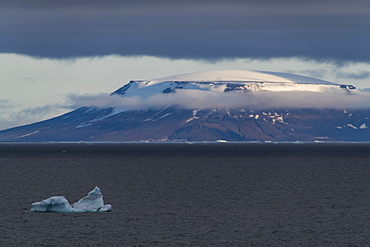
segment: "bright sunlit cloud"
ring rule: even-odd
[[[227,108],[265,109],[292,108],[344,109],[365,108],[370,106],[370,93],[366,92],[360,92],[348,94],[342,94],[298,91],[280,92],[259,91],[251,93],[242,93],[242,91],[237,91],[225,93],[223,92],[213,92],[198,90],[177,90],[176,93],[166,94],[161,93],[155,94],[147,98],[143,98],[139,96],[125,97],[117,95],[97,94],[99,95],[70,95],[69,100],[73,108],[87,106],[92,107],[105,108],[112,107],[117,109],[117,111],[128,110],[159,109],[165,107],[173,106],[183,109],[204,109]]]

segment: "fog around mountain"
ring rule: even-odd
[[[74,108],[86,106],[103,108],[112,107],[117,108],[117,111],[130,110],[155,109],[171,106],[175,106],[184,109],[199,109],[245,107],[254,109],[275,108],[327,108],[340,109],[365,108],[370,105],[370,94],[365,91],[343,89],[337,84],[315,78],[285,73],[239,70],[230,70],[226,71],[210,71],[177,75],[145,81],[132,81],[124,86],[124,93],[90,95],[69,95],[70,106]],[[228,82],[239,85],[250,84],[265,87],[260,90],[236,90],[225,93],[225,88]],[[172,82],[179,82],[180,87],[175,88]],[[166,89],[173,93],[163,93]]]

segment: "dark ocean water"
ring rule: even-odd
[[[0,246],[352,246],[370,246],[370,144],[218,144],[17,144],[0,144]],[[64,195],[72,204],[92,190],[96,185],[101,188],[105,202],[113,205],[113,211],[109,213],[41,213],[29,212],[31,203],[56,195]]]

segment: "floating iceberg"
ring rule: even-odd
[[[31,211],[38,212],[60,212],[64,213],[75,212],[108,212],[112,210],[112,206],[109,204],[104,205],[103,196],[99,188],[96,186],[93,190],[88,193],[88,195],[82,198],[77,202],[71,205],[68,201],[64,196],[54,196],[39,202],[32,203]]]

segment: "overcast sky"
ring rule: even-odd
[[[0,52],[25,54],[44,57],[72,57],[114,54],[125,55],[144,55],[163,56],[173,58],[200,58],[211,59],[229,57],[246,57],[261,58],[299,56],[317,59],[329,59],[361,61],[370,61],[370,1],[366,0],[247,0],[177,0],[133,0],[129,1],[107,0],[2,0],[0,4],[0,21],[1,43]]]
[[[219,69],[254,69],[296,73],[340,83],[349,81],[361,87],[370,87],[370,0],[313,0],[309,1],[289,0],[180,0],[131,0],[127,1],[109,0],[0,0],[0,63],[2,70],[0,74],[0,129],[44,119],[71,110],[64,107],[68,94],[99,93],[110,93],[131,79],[148,79],[182,73]]]

